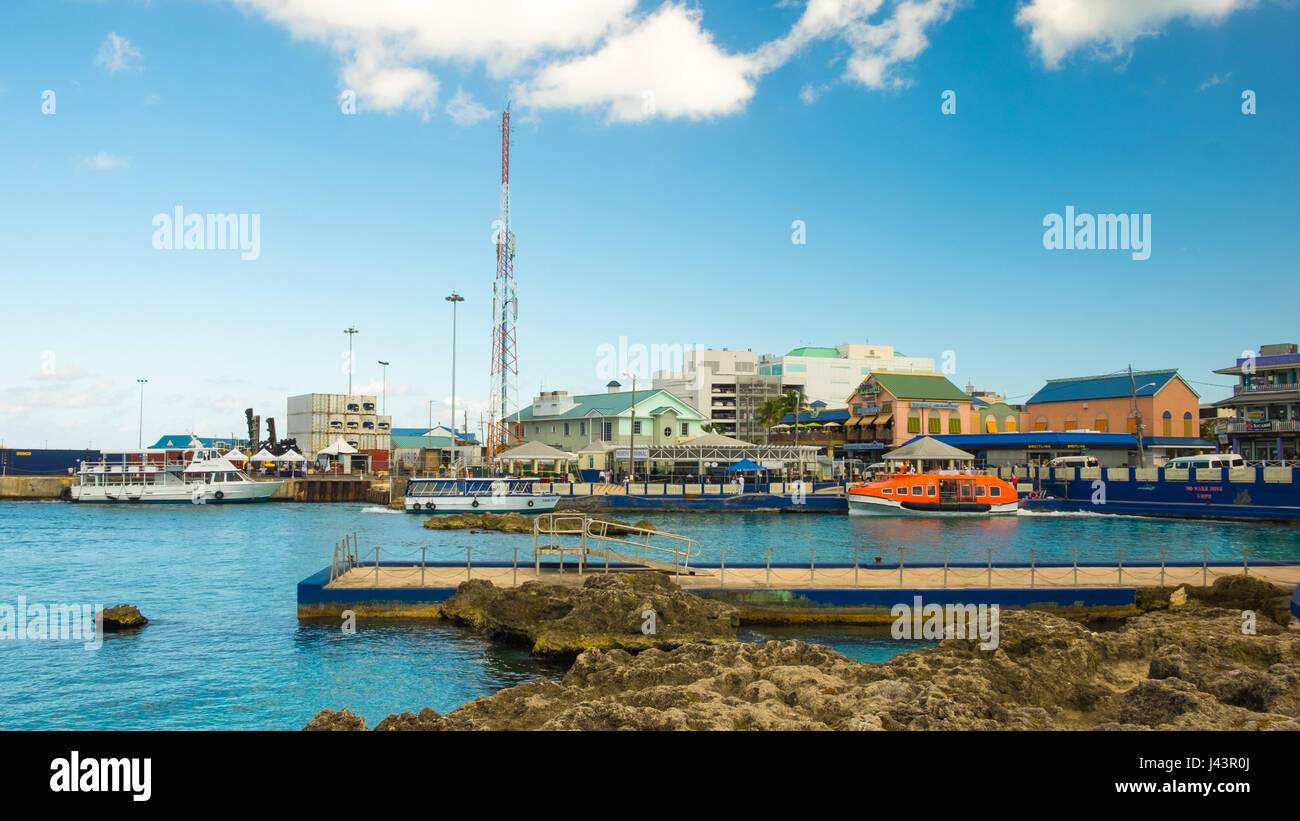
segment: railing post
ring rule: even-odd
[[[1078,548],[1076,546],[1072,548],[1073,558],[1073,571],[1074,585],[1078,587]]]
[[[988,555],[987,578],[987,586],[991,589],[992,561],[992,549],[988,547],[987,551]]]
[[[516,545],[513,549],[512,583],[512,586],[518,586],[517,578],[518,564],[518,546]]]
[[[904,565],[904,547],[898,547],[899,559],[899,586],[901,589],[904,585],[903,583]]]
[[[771,560],[771,548],[769,547],[766,551],[766,569],[765,586],[770,588],[771,584],[770,582]]]
[[[380,548],[376,545],[375,550],[374,584],[375,588],[379,586],[379,558]]]
[[[422,546],[421,551],[421,587],[425,586],[425,578],[426,558],[427,546]]]
[[[1249,575],[1248,553],[1248,549],[1243,549],[1243,569],[1244,575],[1248,577]]]
[[[1163,550],[1160,552],[1161,558],[1160,586],[1164,588],[1166,577],[1166,558],[1167,552]]]
[[[1035,550],[1031,548],[1030,550],[1031,558],[1031,582],[1030,587],[1032,588],[1036,586],[1036,559]]]
[[[1208,547],[1203,546],[1203,575],[1202,586],[1208,586]]]
[[[1119,548],[1118,555],[1118,584],[1122,586],[1123,558],[1123,548]]]
[[[680,566],[679,549],[674,541],[674,560],[675,576],[680,582]]]
[[[944,551],[943,585],[946,590],[948,580],[949,558],[949,549],[945,544]]]
[[[338,562],[339,546],[337,541],[334,546],[333,556],[331,565],[330,582],[334,581],[337,575],[338,567]]]
[[[810,550],[810,588],[815,588],[815,558],[816,550],[813,546]]]
[[[472,580],[472,567],[471,552],[472,548],[469,546],[465,546],[467,561],[467,581]]]
[[[720,586],[725,588],[725,570],[726,548],[724,544],[721,549],[720,578]]]
[[[854,586],[859,587],[859,554],[860,548],[855,545],[854,552]]]

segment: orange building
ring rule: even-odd
[[[874,370],[848,399],[849,418],[845,425],[845,451],[890,451],[918,435],[959,434],[972,432],[971,397],[941,374]]]
[[[1210,445],[1199,439],[1199,396],[1175,370],[1132,372],[1132,383],[1127,372],[1109,375],[1050,380],[1025,403],[1024,428],[1030,431],[1050,431],[1093,430],[1104,432],[1137,434],[1140,417],[1142,428],[1141,434],[1148,447],[1164,446],[1204,449]]]

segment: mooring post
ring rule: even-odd
[[[1073,558],[1073,571],[1074,585],[1078,587],[1078,548],[1076,546],[1072,548]]]
[[[1030,587],[1032,588],[1036,586],[1036,557],[1035,550],[1031,548],[1030,550],[1031,558],[1031,582]]]
[[[720,586],[725,588],[725,570],[726,548],[724,544],[721,549],[720,578]]]
[[[1208,586],[1207,576],[1208,578],[1208,547],[1203,546],[1203,581],[1202,586]]]
[[[472,576],[471,547],[466,545],[467,569],[467,581],[471,580]]]
[[[765,585],[770,588],[771,553],[771,549],[770,547],[766,549],[766,570]]]
[[[815,560],[816,550],[813,546],[810,550],[810,587],[815,587]]]
[[[992,549],[988,547],[987,551],[988,555],[987,576],[987,586],[991,589],[992,563]]]
[[[1248,549],[1243,549],[1243,572],[1245,576],[1249,576],[1248,553]]]
[[[375,588],[379,586],[379,558],[380,548],[376,545],[375,550],[374,584]]]
[[[1122,586],[1123,558],[1123,548],[1119,548],[1118,555],[1118,584]]]
[[[426,558],[427,546],[422,546],[421,551],[421,587],[425,586],[425,578]]]

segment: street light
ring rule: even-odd
[[[353,354],[352,356],[352,336],[360,332],[351,326],[343,332],[349,335],[349,346],[347,367],[348,371],[348,395],[352,395]]]
[[[457,455],[455,425],[456,381],[456,322],[457,304],[465,299],[453,291],[445,300],[451,302],[453,307],[452,361],[451,421],[451,460],[453,471],[456,471],[456,459]]]
[[[632,381],[631,402],[631,413],[629,449],[629,474],[628,479],[629,483],[634,480],[635,470],[635,453],[636,397],[636,374],[623,373],[624,378],[630,377]]]
[[[143,401],[144,385],[149,381],[146,379],[138,379],[136,380],[140,387],[140,398],[139,421],[138,446],[139,449],[143,449],[142,442],[143,416]]]
[[[390,363],[379,359],[378,363],[382,366],[383,370],[382,399],[381,414],[386,415],[386,368]]]

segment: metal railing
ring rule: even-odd
[[[543,553],[554,553],[560,556],[560,569],[563,573],[565,555],[571,553],[578,557],[578,573],[583,572],[590,556],[604,558],[607,572],[610,560],[623,561],[672,572],[676,575],[691,573],[690,560],[699,557],[701,548],[698,541],[683,535],[622,524],[580,513],[542,513],[534,521],[534,566],[536,575],[540,575],[540,558]],[[577,539],[576,543],[564,544],[563,537]],[[656,540],[666,540],[668,544],[655,544]]]

